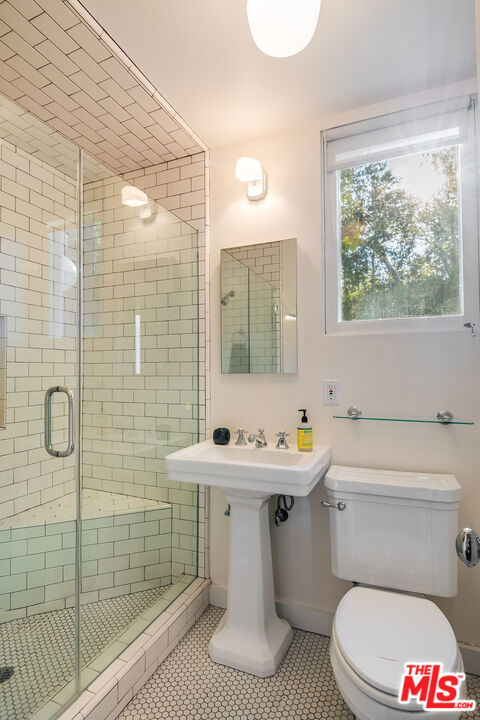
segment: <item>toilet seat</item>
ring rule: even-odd
[[[397,698],[377,690],[363,681],[349,666],[341,654],[333,634],[330,646],[330,658],[337,685],[346,703],[354,714],[357,720],[418,720],[446,720],[446,713],[441,711],[425,711],[416,701],[407,705],[400,705]],[[461,711],[448,712],[448,720],[456,720],[460,718]],[[458,664],[454,672],[463,672],[463,663],[459,651],[458,656]]]
[[[444,615],[434,603],[422,597],[368,587],[355,587],[346,594],[338,606],[333,625],[331,653],[342,672],[359,690],[376,702],[404,712],[422,710],[416,702],[410,705],[401,705],[398,701],[398,691],[406,662],[442,662],[446,672],[462,672],[463,665],[454,633]]]

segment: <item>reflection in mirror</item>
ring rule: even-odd
[[[296,239],[288,239],[274,242],[225,249],[221,251],[221,295],[220,299],[222,327],[221,333],[222,373],[297,373],[297,316],[296,283]]]

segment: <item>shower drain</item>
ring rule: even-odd
[[[2,666],[4,667],[0,667],[0,683],[6,682],[7,681],[11,678],[14,673],[14,668],[10,666]]]

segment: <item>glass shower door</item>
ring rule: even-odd
[[[54,716],[74,695],[76,688],[78,621],[77,601],[77,533],[77,452],[74,404],[78,397],[78,208],[77,149],[55,133],[46,133],[44,126],[8,101],[0,97],[0,175],[2,179],[0,215],[0,333],[6,352],[0,347],[0,560],[0,717],[15,720]],[[27,127],[31,134],[26,142]]]
[[[156,169],[140,171],[138,178],[130,177],[142,190],[86,154],[83,178],[83,265],[84,287],[83,320],[83,403],[81,643],[82,685],[90,682],[173,602],[197,576],[198,550],[198,487],[170,482],[166,473],[165,455],[198,441],[199,343],[198,324],[198,233],[193,227],[166,209],[154,197],[160,193]]]

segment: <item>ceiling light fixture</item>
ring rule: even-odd
[[[247,13],[249,25],[254,41],[261,51],[270,56],[278,58],[289,57],[302,51],[310,42],[315,32],[318,21],[321,4],[321,0],[247,0]]]
[[[251,200],[259,200],[265,197],[267,193],[267,175],[259,161],[253,158],[247,157],[240,157],[236,163],[236,177],[239,181],[247,183],[247,197]]]
[[[148,203],[148,197],[144,192],[137,188],[133,186],[124,186],[121,191],[121,200],[122,204],[131,207],[137,207],[145,205]]]

